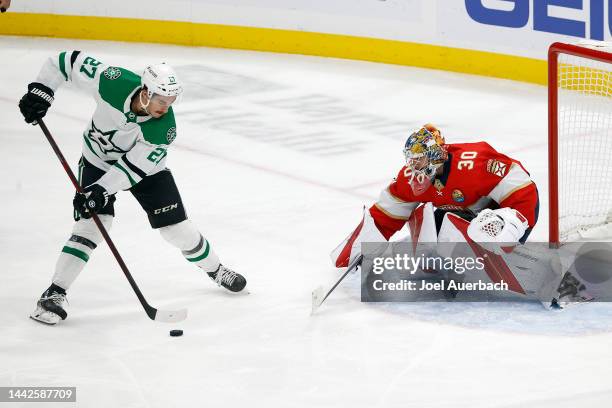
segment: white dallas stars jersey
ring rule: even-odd
[[[155,119],[150,116],[138,116],[130,110],[132,97],[140,90],[141,84],[140,76],[126,69],[109,66],[79,51],[61,53],[49,59],[42,68],[37,81],[48,86],[55,91],[64,83],[69,82],[92,95],[98,103],[95,112],[83,135],[83,155],[85,159],[107,173],[97,182],[111,194],[121,190],[129,189],[148,175],[154,174],[165,169],[166,150],[176,135],[176,126],[172,107],[163,117]]]

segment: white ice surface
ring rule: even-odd
[[[310,291],[319,284],[332,282],[338,274],[329,263],[328,253],[358,222],[363,204],[368,206],[402,165],[402,145],[409,131],[426,121],[440,124],[449,142],[484,140],[522,161],[540,187],[541,218],[531,237],[542,242],[547,237],[546,88],[507,81],[370,63],[214,49],[7,37],[0,38],[0,144],[2,151],[0,182],[0,288],[0,386],[77,386],[78,407],[527,407],[605,406],[612,398],[612,308],[605,304],[591,304],[554,314],[535,304],[360,304],[357,277],[350,277],[311,318]],[[69,293],[69,319],[52,328],[27,319],[40,293],[49,285],[57,255],[70,232],[72,187],[39,129],[23,123],[16,104],[48,55],[73,48],[87,50],[109,63],[139,70],[149,63],[164,60],[176,66],[188,83],[186,97],[176,109],[179,134],[167,157],[189,213],[225,262],[247,276],[251,295],[233,296],[220,290],[150,229],[146,217],[129,193],[120,193],[116,207],[117,217],[111,234],[149,302],[158,307],[190,309],[187,321],[173,326],[149,322],[106,246],[102,244]],[[60,90],[46,121],[72,165],[80,158],[81,135],[94,105],[92,100],[69,89]],[[167,336],[174,327],[186,331],[181,339]]]

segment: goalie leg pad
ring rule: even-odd
[[[362,220],[355,230],[334,249],[330,255],[333,263],[336,268],[347,267],[357,258],[361,255],[361,243],[368,242],[387,242],[386,238],[382,235],[375,223],[373,218],[368,210],[364,209]]]
[[[336,268],[343,268],[347,267],[357,258],[361,255],[361,244],[364,242],[387,242],[386,238],[380,232],[368,210],[364,208],[363,213],[363,217],[357,228],[334,249],[330,255],[333,263]]]
[[[416,208],[411,214],[408,220],[412,241],[415,245],[419,243],[434,243],[438,241],[433,205],[433,204],[429,202]]]
[[[524,295],[525,291],[512,269],[507,263],[503,257],[483,247],[481,243],[477,243],[473,241],[468,232],[471,222],[451,213],[447,213],[444,218],[440,231],[439,238],[439,242],[443,242],[456,243],[456,246],[450,245],[441,246],[438,250],[439,254],[444,257],[463,256],[475,256],[480,257],[484,265],[484,271],[491,281],[495,283],[504,282],[508,284],[509,291]],[[462,251],[456,251],[455,249],[459,244]]]

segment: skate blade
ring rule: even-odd
[[[52,326],[56,325],[61,319],[57,315],[57,320],[52,320],[54,321],[41,319],[32,315],[30,315],[29,318],[37,322],[45,325]]]
[[[250,294],[251,293],[248,287],[246,285],[242,290],[237,292],[233,292],[228,290],[228,292],[229,292],[237,296],[245,296]]]
[[[231,294],[233,296],[238,296],[249,295],[250,293],[248,286],[245,286],[242,290],[238,291],[233,291],[220,285],[217,286],[222,289],[223,289],[223,292]]]

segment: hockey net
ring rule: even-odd
[[[549,173],[550,224],[549,237],[551,243],[561,243],[589,238],[594,239],[612,238],[612,43],[599,42],[576,44],[555,43],[550,47],[548,60],[549,76]]]

